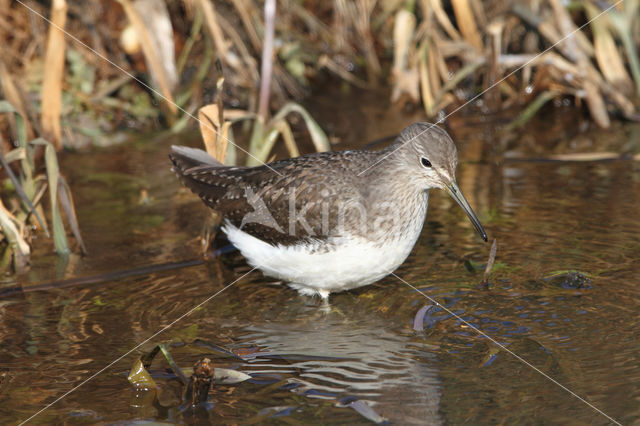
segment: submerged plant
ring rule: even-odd
[[[43,213],[42,202],[45,193],[49,193],[51,216],[51,224],[55,249],[59,256],[68,256],[70,250],[62,217],[63,212],[83,254],[86,250],[80,232],[70,189],[59,169],[55,147],[41,137],[27,141],[27,126],[24,118],[9,102],[2,100],[0,104],[0,113],[13,115],[15,120],[17,146],[6,154],[0,153],[0,165],[8,177],[4,186],[11,191],[4,190],[0,199],[0,269],[4,269],[11,265],[16,273],[24,270],[29,261],[31,251],[30,244],[35,229],[34,225],[38,223],[48,237],[49,229]],[[36,152],[38,147],[43,147],[46,174],[37,173],[36,164]],[[18,163],[16,174],[11,167],[12,163]]]

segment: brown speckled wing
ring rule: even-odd
[[[205,204],[222,215],[236,227],[270,244],[292,245],[310,239],[323,240],[339,233],[338,218],[348,222],[353,215],[360,217],[360,212],[349,207],[364,203],[359,189],[363,186],[357,173],[367,166],[375,154],[361,151],[357,155],[352,151],[313,154],[271,163],[267,166],[251,167],[233,167],[205,165],[175,152],[170,155],[176,173],[185,185],[200,197]]]

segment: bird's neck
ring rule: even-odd
[[[370,238],[378,240],[389,240],[408,239],[415,242],[421,230],[426,217],[428,202],[428,190],[420,189],[398,179],[375,179],[375,186],[368,192],[366,201],[368,216],[374,220],[369,225]]]

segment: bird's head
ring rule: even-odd
[[[435,124],[425,123],[415,123],[404,129],[394,143],[388,149],[388,158],[395,168],[403,170],[403,174],[408,180],[407,184],[414,185],[421,189],[443,189],[456,201],[465,212],[482,238],[487,242],[487,235],[478,219],[457,185],[455,178],[457,163],[457,150],[455,144],[447,133]]]

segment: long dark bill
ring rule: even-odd
[[[446,189],[449,194],[460,206],[465,212],[469,218],[477,232],[486,243],[488,241],[486,233],[482,225],[471,207],[455,182],[452,182]]]

